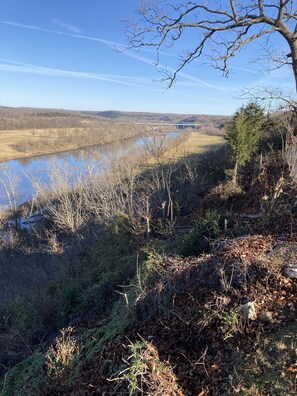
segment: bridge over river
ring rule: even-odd
[[[157,129],[163,129],[163,127],[170,127],[170,128],[174,127],[177,129],[181,129],[190,128],[197,129],[203,125],[202,123],[177,123],[159,122],[138,122],[135,124],[142,125],[148,125],[156,128]]]

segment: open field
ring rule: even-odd
[[[0,131],[0,161],[6,161],[12,159],[24,158],[46,154],[65,151],[75,149],[84,145],[82,142],[74,141],[70,138],[68,142],[65,138],[61,138],[61,135],[72,137],[77,133],[81,132],[85,132],[88,128],[67,128],[59,129],[43,128],[45,129],[31,130],[26,129],[14,130],[6,130]]]
[[[221,136],[208,135],[208,134],[195,131],[190,131],[188,135],[183,141],[181,137],[181,142],[180,144],[169,149],[166,153],[166,157],[170,160],[172,158],[176,158],[174,159],[186,157],[190,155],[196,154],[200,154],[208,150],[224,143],[224,138]]]
[[[4,130],[0,131],[0,163],[11,159],[26,158],[46,154],[71,150],[79,147],[103,144],[120,139],[126,136],[120,137],[117,132],[113,135],[112,133],[108,132],[103,135],[101,142],[90,138],[91,134],[95,132],[93,128],[46,128],[35,130],[23,129],[15,130]],[[204,151],[206,147],[223,143],[223,138],[219,136],[213,136],[193,131],[190,133],[190,137],[179,146],[179,152],[183,155],[199,153]],[[138,127],[133,134],[134,136],[142,131],[143,128]],[[170,150],[167,155],[174,154]],[[115,125],[119,130],[120,124]]]
[[[33,142],[46,142],[47,137],[36,136],[32,136],[31,130],[2,130],[0,133],[0,149],[1,147],[0,156],[0,161],[4,161],[12,159],[28,157],[35,155],[42,154],[51,151],[36,150],[29,152],[22,152],[15,147],[21,142],[28,142],[29,140]]]
[[[182,147],[186,155],[189,154],[195,154],[203,152],[209,147],[218,145],[224,143],[224,139],[222,136],[218,136],[210,135],[193,131],[190,135],[189,139],[188,139],[183,143]]]
[[[167,145],[162,146],[162,139],[154,144],[148,145],[146,154],[147,156],[144,161],[146,165],[150,167],[158,164],[162,164],[169,163],[191,155],[200,154],[210,149],[218,146],[224,143],[224,139],[222,136],[218,136],[210,135],[196,131],[189,131],[183,138],[182,133],[181,131],[180,139],[176,143],[173,139],[172,144],[168,143],[168,147]]]
[[[101,145],[115,141],[125,139],[145,133],[146,128],[128,123],[116,123],[104,122],[98,127],[57,128],[28,129],[6,130],[0,130],[0,162],[6,161],[12,159],[27,158],[40,155],[66,151],[88,146]]]

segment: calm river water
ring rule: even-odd
[[[99,171],[102,165],[102,161],[111,160],[114,156],[118,157],[128,154],[134,150],[141,149],[145,144],[150,142],[151,137],[137,137],[122,141],[101,146],[93,146],[60,153],[44,155],[36,157],[8,161],[0,164],[0,206],[8,206],[8,200],[6,188],[11,189],[10,180],[12,182],[17,204],[19,205],[33,198],[36,193],[32,181],[38,181],[45,185],[50,183],[50,175],[54,170],[67,169],[74,174],[79,172],[89,164],[93,165],[95,171]],[[176,137],[179,132],[169,132],[165,136]]]

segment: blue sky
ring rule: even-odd
[[[128,50],[126,46],[125,28],[121,20],[133,15],[138,4],[137,0],[0,0],[0,106],[23,106],[89,110],[110,110],[164,112],[196,114],[232,114],[242,103],[240,97],[244,89],[256,86],[275,86],[285,89],[294,88],[293,76],[290,69],[280,69],[264,74],[264,63],[253,61],[261,56],[261,47],[254,45],[248,47],[232,60],[230,67],[231,74],[227,79],[209,66],[194,62],[181,73],[177,82],[170,90],[166,89],[166,84],[160,83],[162,67],[157,68],[155,64],[156,58],[153,50],[148,49],[144,51]],[[160,64],[173,68],[177,59],[177,50],[168,49],[162,56]],[[285,51],[289,51],[282,39],[275,43]],[[179,42],[180,49],[188,43]]]

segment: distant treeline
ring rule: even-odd
[[[106,111],[101,111],[95,112],[81,112],[81,114],[94,116],[98,116],[103,118],[117,120],[126,120],[141,122],[180,123],[195,123],[193,124],[202,123],[208,124],[211,123],[217,123],[215,124],[224,123],[230,120],[230,116],[198,114],[199,115],[188,114],[159,113],[135,112]]]
[[[93,111],[72,111],[62,110],[40,109],[18,108],[0,107],[0,130],[27,129],[62,128],[100,127],[103,121],[112,123],[115,122],[139,122],[144,123],[149,122],[177,124],[200,124],[204,126],[213,126],[217,129],[221,129],[224,124],[231,118],[227,116],[211,115],[199,115],[148,113],[140,112],[130,112],[108,111],[97,112]]]
[[[31,109],[22,109],[0,108],[0,130],[27,129],[59,128],[74,128],[83,127],[90,123],[95,127],[101,125],[102,119],[96,117],[81,115],[79,113],[68,111],[54,111],[46,110],[46,111]]]

